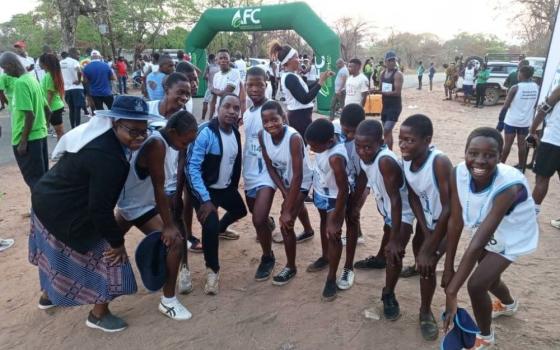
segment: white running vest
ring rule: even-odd
[[[290,111],[295,110],[305,109],[314,107],[313,101],[306,104],[301,103],[291,94],[290,90],[286,87],[285,82],[287,76],[292,75],[298,78],[300,84],[307,93],[309,90],[307,85],[300,76],[291,72],[284,72],[281,77],[281,83],[282,91],[286,100],[287,109]]]
[[[441,214],[442,208],[437,180],[435,176],[434,167],[434,162],[437,156],[443,153],[432,146],[430,149],[430,154],[420,169],[416,171],[411,171],[412,161],[403,161],[404,173],[408,184],[417,195],[421,203],[428,229],[433,230]]]
[[[354,140],[350,141],[347,141],[344,134],[343,134],[339,119],[332,122],[335,129],[335,133],[339,135],[340,139],[344,142],[346,149],[348,157],[347,167],[346,168],[349,180],[350,189],[353,191],[358,176],[361,171],[360,159],[357,153]]]
[[[560,103],[556,103],[552,111],[546,118],[546,126],[544,129],[542,141],[556,146],[560,146]]]
[[[243,116],[243,123],[245,138],[243,157],[243,177],[245,190],[249,190],[261,186],[267,186],[275,188],[274,184],[269,175],[263,158],[258,136],[259,132],[263,129],[261,114],[261,106],[255,109],[251,108],[246,110]]]
[[[385,220],[385,224],[390,225],[392,224],[391,211],[391,203],[390,198],[386,190],[383,176],[380,171],[379,162],[383,157],[389,157],[395,160],[402,169],[402,165],[396,155],[384,145],[376,156],[374,162],[368,165],[361,161],[361,166],[367,176],[369,186],[372,190],[375,197],[378,210]],[[403,223],[412,224],[414,220],[414,215],[409,204],[406,183],[403,172],[403,185],[400,190],[402,205],[402,212],[401,219]]]
[[[463,84],[464,85],[474,85],[475,75],[475,67],[473,67],[470,69],[466,68],[464,73]]]
[[[536,104],[539,91],[539,88],[537,84],[533,82],[519,82],[517,85],[517,91],[513,100],[508,110],[504,121],[507,125],[515,127],[528,127],[531,125],[535,112],[534,108]]]
[[[465,227],[469,228],[473,237],[480,224],[487,218],[496,197],[504,191],[514,185],[522,185],[527,192],[527,199],[515,205],[513,211],[507,213],[501,221],[485,249],[489,251],[505,255],[517,256],[529,254],[537,249],[539,232],[536,216],[535,206],[528,183],[524,175],[516,169],[510,166],[502,164],[497,164],[497,172],[491,185],[483,191],[474,194],[471,187],[471,175],[463,161],[456,168],[456,183]]]
[[[284,137],[278,145],[275,145],[270,134],[264,130],[262,131],[263,144],[274,168],[286,187],[290,187],[293,176],[292,162],[290,150],[290,139],[296,134],[300,135],[293,127],[285,126],[285,130]],[[307,153],[307,149],[303,146],[303,178],[301,186],[301,189],[309,190],[312,184],[313,178],[313,173],[309,165],[309,157]]]
[[[346,149],[343,143],[337,143],[337,144],[321,153],[316,153],[313,168],[313,188],[315,192],[324,197],[332,198],[336,198],[339,191],[333,169],[330,164],[330,158],[335,155],[339,155],[343,157],[347,165],[348,163],[348,157]]]

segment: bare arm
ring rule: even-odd
[[[544,112],[540,110],[539,109],[534,119],[530,129],[530,134],[536,137],[536,132],[538,128],[543,121],[547,114]],[[560,101],[560,86],[557,86],[546,100],[547,104],[548,104],[553,107]]]
[[[334,173],[336,183],[338,190],[334,211],[329,213],[327,221],[327,236],[334,237],[340,235],[346,212],[346,204],[347,202],[349,189],[348,178],[346,171],[346,162],[344,158],[339,155],[329,157],[329,164]]]
[[[402,73],[398,71],[394,73],[394,91],[382,92],[381,91],[382,95],[389,96],[401,96],[402,89],[404,78]]]

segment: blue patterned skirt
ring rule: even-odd
[[[75,306],[89,304],[98,304],[107,303],[122,295],[134,294],[137,290],[137,286],[131,264],[127,262],[112,266],[108,264],[102,254],[111,246],[104,240],[100,240],[87,254],[82,254],[72,249],[57,239],[46,230],[35,215],[31,215],[31,232],[29,238],[29,261],[38,267],[41,289],[46,292],[52,303],[59,306]]]

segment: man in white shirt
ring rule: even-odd
[[[81,111],[85,104],[85,100],[84,89],[82,83],[82,75],[79,61],[80,53],[76,48],[71,48],[68,53],[62,53],[60,57],[64,58],[60,61],[61,70],[64,82],[65,96],[65,100],[69,109],[69,117],[72,129],[73,128],[81,124]]]
[[[210,116],[216,116],[221,97],[227,94],[232,93],[240,97],[241,78],[238,70],[230,68],[230,57],[228,49],[220,49],[217,54],[217,58],[220,71],[214,74],[211,91],[213,96],[210,105]],[[242,101],[242,109],[244,105],[244,101]]]
[[[220,67],[216,62],[216,58],[214,54],[208,54],[208,60],[207,65],[203,75],[203,79],[207,82],[206,83],[207,88],[204,96],[203,103],[202,115],[201,119],[204,120],[208,111],[208,105],[212,100],[212,96],[213,96],[211,91],[213,86],[212,87],[214,77],[216,73],[220,71]]]
[[[243,58],[243,55],[238,51],[235,56],[236,56],[236,60],[234,63],[235,66],[239,72],[242,83],[243,81],[244,83],[246,74],[247,66],[247,65]]]
[[[361,71],[361,62],[358,58],[354,58],[349,61],[348,67],[349,75],[346,81],[346,86],[345,101],[344,105],[353,104],[351,103],[358,104],[364,107],[368,95],[369,87],[369,83],[367,78]]]
[[[331,102],[330,111],[330,121],[334,120],[335,114],[339,108],[343,107],[345,98],[345,93],[346,81],[349,75],[349,72],[343,59],[339,59],[335,62],[338,69],[339,69],[336,76],[334,86],[335,84],[335,93]]]
[[[25,41],[21,40],[16,42],[13,46],[15,51],[18,56],[18,58],[28,73],[34,69],[35,63],[34,59],[31,57],[27,55],[26,49],[26,45]]]

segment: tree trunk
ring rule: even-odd
[[[73,0],[57,0],[57,3],[60,14],[61,21],[62,41],[62,50],[67,51],[71,48],[75,46],[75,37],[78,18],[80,14],[80,2]]]

